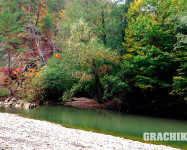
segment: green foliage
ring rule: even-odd
[[[66,91],[70,89],[75,81],[72,77],[72,75],[69,69],[71,68],[67,66],[69,62],[62,60],[57,59],[55,56],[49,60],[47,66],[43,67],[42,71],[40,72],[41,76],[38,80],[39,80],[38,83],[39,84],[42,86],[42,89],[51,91],[49,92],[52,93],[56,93],[58,97],[58,95],[62,95],[64,91]]]
[[[9,90],[6,88],[0,87],[1,91],[0,89],[0,97],[4,97],[9,95]]]
[[[28,99],[35,99],[39,96],[49,95],[53,95],[63,100],[66,100],[74,96],[81,96],[95,97],[100,104],[105,100],[120,99],[125,95],[129,98],[127,95],[144,95],[145,100],[151,102],[161,99],[177,99],[182,100],[186,99],[187,75],[187,65],[186,61],[187,55],[186,43],[187,39],[186,30],[187,20],[185,0],[126,0],[124,5],[120,1],[96,0],[73,0],[69,1],[63,0],[49,0],[39,1],[33,0],[29,1],[23,0],[1,0],[0,9],[0,51],[1,61],[6,60],[5,56],[9,56],[9,69],[11,60],[11,53],[17,53],[21,51],[23,45],[25,49],[28,45],[30,49],[37,44],[37,48],[43,51],[44,45],[44,40],[47,44],[46,52],[49,48],[55,53],[53,57],[48,60],[47,65],[40,70],[37,76],[30,75],[25,90]],[[25,26],[28,21],[33,29]],[[127,105],[127,98],[123,98],[123,99]],[[23,34],[23,32],[28,32],[28,34]],[[29,87],[28,82],[31,83]],[[45,58],[47,51],[44,56]]]
[[[185,8],[185,4],[183,0],[176,1],[176,0],[163,1],[159,0],[144,0],[140,1],[135,1],[131,6],[129,11],[127,15],[128,21],[128,26],[126,29],[126,43],[123,45],[128,49],[128,53],[123,56],[124,59],[122,68],[129,68],[121,73],[128,76],[127,80],[144,91],[149,91],[147,96],[150,94],[150,91],[158,92],[161,91],[166,94],[171,94],[186,95],[186,72],[185,68],[186,64],[186,36],[186,16],[184,12]]]
[[[12,3],[12,6],[9,2],[9,6],[5,1],[5,5],[2,1],[2,6],[6,6],[8,7],[3,8],[0,14],[0,21],[1,19],[0,26],[0,56],[3,56],[4,54],[4,60],[6,60],[6,55],[8,55],[9,57],[9,68],[11,67],[10,60],[10,55],[14,52],[14,53],[18,53],[24,51],[22,47],[22,41],[20,37],[19,38],[19,34],[24,32],[23,26],[24,28],[24,23],[20,18],[24,16],[19,14],[21,13],[19,9],[15,9],[16,5],[15,7]],[[2,61],[3,61],[2,57],[0,59]],[[0,9],[2,8],[1,6]],[[2,64],[4,64],[3,62]]]
[[[43,17],[42,23],[43,21],[43,27],[45,30],[48,29],[52,29],[54,26],[52,21],[53,21],[52,15],[51,17],[50,14],[46,14],[48,15],[44,18]]]
[[[180,76],[176,76],[172,79],[174,80],[173,85],[174,88],[172,92],[170,93],[174,95],[176,94],[179,95],[184,95],[184,99],[185,98],[187,97],[186,93],[187,91],[187,79]]]
[[[104,94],[103,99],[106,100],[114,100],[112,99],[117,98],[120,96],[118,95],[125,92],[129,92],[130,91],[128,83],[123,81],[119,77],[111,75],[105,75],[102,79],[101,83],[102,83],[104,90]]]
[[[9,42],[10,45],[15,44],[20,44],[19,38],[16,36],[20,33],[24,31],[23,29],[23,25],[22,21],[18,19],[19,15],[20,12],[16,12],[12,13],[11,9],[7,8],[4,8],[2,12],[0,14],[0,20],[1,18],[0,27],[1,33],[0,42],[5,41]],[[10,48],[14,49],[12,48],[14,47],[10,46],[6,48]]]
[[[165,53],[158,49],[154,47],[146,47],[141,49],[141,53],[137,56],[132,56],[131,60],[130,61],[129,71],[133,70],[136,83],[135,84],[141,88],[143,89],[159,87],[161,88],[168,87],[170,86],[172,74],[175,73],[172,71],[176,71],[172,68],[175,68],[173,61],[171,60],[174,58],[167,53]],[[168,72],[171,72],[170,77],[167,76]]]
[[[126,48],[127,46],[129,52],[133,52],[137,53],[138,49],[138,47],[141,47],[149,45],[154,45],[154,46],[159,48],[163,51],[167,51],[170,52],[172,51],[177,40],[176,36],[177,32],[175,27],[179,25],[178,17],[184,14],[185,6],[184,8],[185,5],[183,0],[175,1],[177,0],[170,0],[169,2],[166,0],[162,1],[158,0],[157,1],[149,0],[144,0],[140,1],[137,1],[133,4],[132,4],[129,12],[127,16],[129,21],[128,26],[126,30],[127,35],[126,40],[127,41]]]
[[[80,96],[80,95],[88,97],[90,97],[94,98],[96,94],[94,88],[95,88],[95,84],[94,84],[93,80],[89,80],[91,81],[79,81],[79,82],[74,84],[71,89],[67,91],[63,94],[62,99],[64,101],[68,100],[73,97],[76,96]]]
[[[133,1],[134,0],[129,0],[124,4],[118,5],[118,1],[114,2],[108,1],[91,1],[93,0],[88,1],[76,0],[72,0],[66,7],[66,15],[68,18],[70,22],[76,22],[80,19],[83,19],[91,26],[94,33],[98,37],[99,41],[105,45],[107,47],[109,47],[120,52],[121,52],[123,48],[121,43],[123,42],[124,38],[124,29],[127,24],[127,21],[125,15],[129,7],[129,3]]]
[[[90,27],[84,21],[80,20],[79,22],[72,25],[71,30],[71,37],[67,40],[66,45],[64,50],[61,54],[61,59],[53,57],[48,63],[48,65],[42,73],[43,78],[44,82],[44,87],[48,89],[52,88],[57,89],[62,92],[66,92],[63,98],[70,96],[67,95],[75,95],[76,91],[82,87],[85,82],[98,80],[95,84],[96,88],[100,89],[100,80],[99,78],[112,69],[112,64],[120,62],[117,53],[113,52],[109,49],[106,48],[98,42],[96,37],[94,36]],[[79,84],[73,84],[77,82]]]

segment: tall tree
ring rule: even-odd
[[[10,10],[12,9],[10,7],[7,7],[3,8],[0,14],[0,21],[1,19],[0,26],[0,32],[1,30],[0,37],[0,42],[5,44],[4,45],[3,49],[1,49],[1,52],[5,54],[8,54],[8,73],[10,77],[11,71],[11,56],[13,53],[17,53],[21,51],[23,51],[22,46],[21,47],[22,43],[21,40],[19,36],[20,33],[24,32],[24,24],[20,18],[20,13],[22,13],[18,10],[14,9]]]
[[[100,38],[104,45],[107,45],[107,38],[106,21],[108,20],[108,16],[110,12],[110,5],[109,1],[88,0],[83,0],[85,1],[79,0],[74,0],[67,4],[66,11],[67,16],[75,22],[82,18],[83,19],[91,25],[95,33]]]
[[[154,98],[150,101],[162,99],[160,98],[155,98],[162,95],[167,95],[171,92],[175,84],[182,93],[186,93],[181,91],[182,89],[185,90],[184,85],[181,84],[181,90],[179,87],[179,83],[186,83],[186,75],[182,76],[177,75],[180,71],[184,73],[185,64],[184,62],[186,55],[183,45],[184,38],[186,31],[180,27],[187,26],[181,21],[181,16],[185,16],[185,4],[184,0],[139,0],[134,2],[131,6],[127,16],[128,20],[128,26],[126,29],[126,43],[125,45],[128,51],[129,52],[122,57],[125,59],[125,65],[129,66],[134,78],[133,77],[134,84],[142,89],[146,94],[150,95],[154,95]],[[180,52],[177,49],[177,45],[179,46]],[[173,80],[177,82],[173,84]],[[179,35],[184,34],[183,37]]]
[[[124,38],[125,34],[124,30],[127,25],[127,21],[126,14],[127,13],[130,6],[130,3],[134,1],[135,0],[128,0],[124,3],[120,3],[120,0],[114,1],[106,0],[102,1],[96,0],[83,0],[85,1],[79,0],[74,0],[67,4],[65,11],[66,11],[66,15],[70,20],[75,22],[81,18],[88,22],[91,27],[93,28],[94,34],[96,34],[102,43],[106,46],[119,51],[120,52],[122,52],[124,48],[121,43],[124,42]]]

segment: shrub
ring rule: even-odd
[[[0,97],[4,97],[9,95],[9,90],[7,88],[1,87],[0,88]]]

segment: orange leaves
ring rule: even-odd
[[[28,10],[24,7],[20,7],[25,11],[26,11]]]
[[[0,85],[6,85],[4,86],[9,85],[10,81],[10,78],[6,75],[1,75],[0,78]]]
[[[58,54],[54,55],[59,59],[62,57]]]
[[[64,16],[65,15],[65,11],[64,10],[61,10],[60,12],[59,10],[59,14],[60,16]]]
[[[66,19],[65,11],[64,10],[60,10],[59,13],[59,17],[62,19]]]

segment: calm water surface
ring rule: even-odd
[[[0,108],[0,112],[4,112],[18,114],[22,116],[36,119],[45,120],[61,124],[68,127],[77,128],[110,134],[127,138],[135,140],[143,141],[143,133],[146,132],[187,132],[187,121],[158,118],[141,116],[132,115],[111,111],[98,110],[88,109],[82,109],[65,106],[57,105],[44,105],[36,109],[28,110],[8,108]],[[187,149],[187,142],[168,142],[162,143],[157,141],[156,144],[163,144],[184,149]]]

